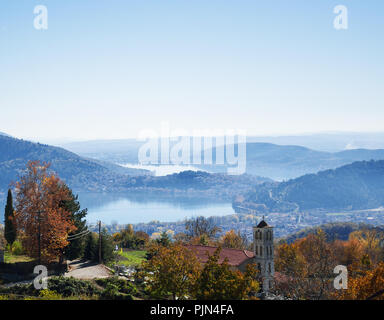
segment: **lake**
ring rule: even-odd
[[[114,222],[121,224],[127,224],[146,223],[156,220],[164,222],[174,222],[189,218],[196,216],[205,216],[203,217],[229,215],[234,213],[231,203],[210,201],[206,199],[187,198],[183,199],[177,198],[162,198],[140,194],[110,194],[88,193],[79,193],[79,199],[82,208],[88,208],[87,222],[94,224],[99,220],[106,224],[110,224]]]

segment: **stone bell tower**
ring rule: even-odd
[[[273,286],[274,274],[274,258],[273,235],[273,227],[269,226],[265,221],[263,216],[263,220],[255,227],[253,227],[253,242],[254,248],[255,262],[260,272],[261,277],[262,281],[262,290],[263,294],[267,294]]]

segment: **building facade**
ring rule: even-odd
[[[253,227],[253,236],[254,256],[254,260],[260,272],[261,279],[262,285],[262,292],[266,294],[273,287],[274,275],[274,256],[273,233],[273,227],[269,226],[263,219],[257,226]]]

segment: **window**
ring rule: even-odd
[[[258,246],[256,246],[255,249],[255,254],[258,255]]]
[[[263,250],[261,249],[263,249],[261,245],[260,248],[260,256],[263,256]]]
[[[271,272],[271,263],[268,264],[268,270],[270,274]]]

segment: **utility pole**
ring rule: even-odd
[[[101,238],[102,240],[101,233],[101,221],[99,221],[99,264],[103,263],[102,262],[101,249]]]

